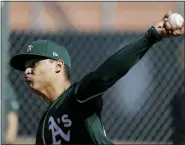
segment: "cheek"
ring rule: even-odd
[[[56,72],[53,70],[55,69],[51,67],[53,66],[47,65],[39,65],[39,66],[35,68],[34,73],[34,79],[37,83],[41,84],[39,83],[46,83],[51,81],[53,76],[55,75],[52,73]]]
[[[37,82],[45,82],[46,78],[47,80],[47,75],[48,73],[46,69],[41,67],[37,68],[35,68],[34,73],[33,77],[34,75],[34,80]]]
[[[41,79],[42,77],[43,81],[48,81],[52,78],[54,71],[53,73],[53,68],[49,67],[45,67],[47,68],[41,68],[39,72],[38,72]]]

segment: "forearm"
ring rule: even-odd
[[[160,37],[157,33],[155,29],[156,28],[151,28],[141,37],[135,40],[127,45],[122,47],[118,52],[113,55],[105,62],[94,72],[97,77],[106,81],[111,80],[114,78],[116,78],[118,79],[123,76],[139,61],[153,44],[159,41],[160,41]]]
[[[8,125],[6,138],[6,142],[9,144],[13,144],[15,141],[17,135],[18,123],[18,118],[16,113],[14,112],[10,112],[8,115]]]

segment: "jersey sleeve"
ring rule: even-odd
[[[77,101],[81,103],[84,103],[89,101],[96,97],[102,96],[106,90],[112,86],[132,68],[144,55],[151,46],[155,43],[161,40],[161,38],[154,27],[151,27],[146,33],[137,39],[133,40],[132,42],[127,45],[121,47],[121,49],[110,57],[99,67],[94,71],[85,76],[78,84],[76,88],[75,92],[77,96]]]

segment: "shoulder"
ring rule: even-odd
[[[76,96],[75,91],[78,84],[79,83],[76,83],[72,85],[60,95],[54,106],[57,108],[62,104],[68,105],[74,102],[76,99],[75,100]]]

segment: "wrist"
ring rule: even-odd
[[[161,36],[157,31],[157,30],[153,25],[145,34],[145,39],[147,39],[150,43],[154,43],[159,41],[163,38]]]

